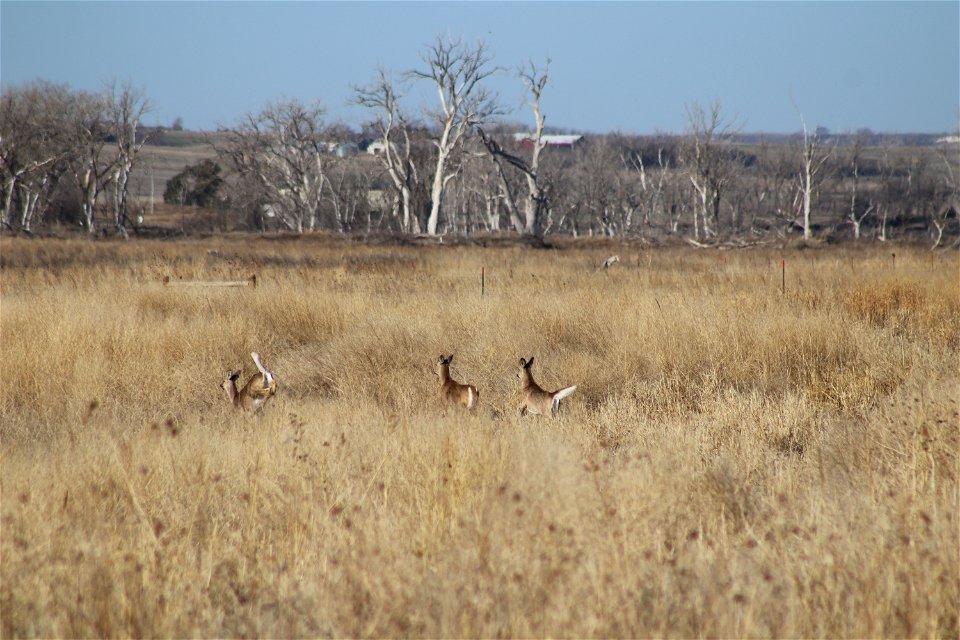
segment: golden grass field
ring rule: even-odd
[[[577,243],[559,249],[372,246],[320,236],[295,239],[230,237],[176,242],[0,239],[2,505],[0,631],[4,637],[957,637],[960,595],[958,513],[960,286],[958,255],[902,246],[830,247],[720,251]],[[219,385],[228,367],[253,374],[252,350],[278,375],[280,392],[258,416],[233,412]],[[534,355],[534,376],[547,388],[578,384],[556,420],[518,416],[517,360]],[[478,386],[482,403],[475,416],[442,409],[432,364],[440,354],[454,354],[453,378]],[[243,279],[255,272],[257,288],[223,289],[163,287],[161,278]],[[623,261],[604,273],[594,267],[613,252]],[[780,259],[787,260],[786,296],[781,294]],[[480,267],[486,269],[486,294],[480,298]]]

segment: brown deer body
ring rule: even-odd
[[[546,391],[535,382],[530,369],[535,357],[531,357],[528,361],[520,357],[520,366],[517,376],[521,383],[523,398],[523,403],[520,410],[521,416],[528,414],[535,415],[549,415],[554,418],[558,413],[560,401],[573,393],[577,389],[576,385],[568,386],[552,392]]]
[[[472,411],[477,405],[479,400],[479,394],[475,386],[467,384],[460,384],[451,378],[449,370],[453,355],[447,356],[440,355],[435,365],[435,371],[440,380],[441,386],[440,395],[444,406],[458,405]]]
[[[250,378],[244,387],[238,389],[237,382],[240,376],[240,371],[228,371],[221,386],[225,390],[233,405],[237,409],[259,411],[272,396],[276,394],[277,388],[277,383],[275,375],[263,367],[258,353],[252,351],[251,356],[259,371]]]

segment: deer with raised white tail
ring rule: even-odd
[[[535,415],[549,415],[554,418],[558,413],[560,401],[573,393],[577,389],[576,385],[568,386],[552,392],[546,391],[536,383],[532,375],[531,368],[535,358],[531,356],[529,360],[520,357],[520,366],[517,376],[520,381],[523,394],[523,403],[520,410],[521,416],[528,414]]]
[[[275,375],[263,366],[258,353],[252,351],[251,356],[259,372],[253,375],[242,389],[238,390],[237,383],[241,372],[229,370],[221,386],[225,390],[233,405],[236,409],[259,411],[272,396],[276,394],[277,388],[277,383]]]
[[[440,395],[444,406],[458,405],[472,411],[477,406],[479,399],[479,394],[475,386],[468,384],[461,384],[452,379],[450,375],[450,364],[453,358],[452,354],[448,356],[439,355],[435,365],[435,371],[440,380],[441,386]]]

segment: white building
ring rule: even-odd
[[[554,147],[571,149],[583,141],[583,135],[541,135],[541,142],[548,147]],[[513,139],[524,147],[533,147],[535,135],[526,133],[513,133]]]
[[[377,140],[370,143],[366,148],[366,152],[371,155],[379,155],[385,152],[386,146],[382,140]],[[390,143],[391,145],[391,150],[394,154],[397,152],[397,147],[394,143]]]

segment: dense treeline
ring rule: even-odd
[[[867,130],[837,136],[819,127],[808,130],[802,115],[800,135],[746,135],[718,102],[686,106],[687,129],[680,135],[630,136],[618,134],[550,137],[539,100],[548,83],[550,66],[527,65],[518,71],[534,118],[529,124],[509,123],[495,98],[482,85],[493,71],[485,47],[441,38],[423,54],[424,67],[396,78],[381,70],[374,83],[355,88],[356,104],[366,108],[370,120],[359,130],[328,122],[322,105],[291,100],[274,102],[207,137],[211,157],[184,169],[165,186],[164,201],[223,210],[223,223],[232,228],[445,234],[514,230],[518,233],[627,236],[680,236],[696,242],[742,241],[771,234],[885,239],[928,235],[935,247],[960,243],[958,183],[960,164],[956,140],[925,146],[898,144]],[[150,104],[143,90],[115,84],[96,94],[41,82],[4,89],[0,103],[0,190],[4,228],[27,233],[48,222],[70,222],[94,233],[103,226],[123,235],[136,226],[130,219],[130,179],[143,144],[167,144],[164,130],[140,125]],[[402,88],[413,82],[435,82],[442,98],[438,109],[414,118],[404,110]]]
[[[27,232],[52,218],[73,218],[93,234],[96,230],[96,215],[105,207],[109,212],[111,225],[120,235],[126,235],[131,202],[130,178],[145,140],[139,128],[142,117],[151,108],[145,92],[129,83],[112,83],[99,92],[74,91],[67,86],[38,81],[21,87],[5,88],[0,96],[0,187],[2,220],[5,228]]]

